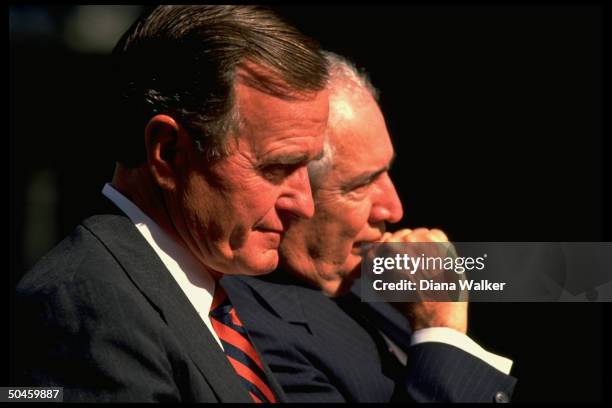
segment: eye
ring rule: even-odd
[[[280,181],[286,178],[299,168],[299,165],[275,164],[270,164],[263,167],[261,171],[262,175],[267,179],[271,181]]]
[[[352,188],[351,192],[359,193],[361,192],[365,192],[367,189],[371,184],[371,182],[366,183],[362,184],[361,184]]]
[[[371,182],[364,182],[366,183],[361,183],[357,185],[353,186],[344,193],[346,194],[356,196],[361,196],[367,192],[369,187],[371,184]]]
[[[353,193],[357,195],[363,194],[367,192],[370,187],[381,177],[382,173],[378,173],[380,174],[376,174],[372,177],[367,180],[360,183],[351,187],[347,192],[349,193]]]

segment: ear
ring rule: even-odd
[[[185,136],[185,131],[172,117],[163,114],[159,114],[150,119],[145,129],[145,142],[147,161],[147,165],[155,182],[164,190],[175,190],[177,182],[181,168],[181,146],[184,144],[182,140]]]

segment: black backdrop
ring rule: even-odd
[[[441,5],[433,6],[278,6],[281,13],[328,49],[349,57],[368,70],[375,86],[381,90],[381,104],[398,156],[391,172],[404,206],[405,218],[397,227],[441,227],[456,241],[609,241],[605,225],[607,146],[603,125],[604,71],[604,7],[599,5]],[[40,234],[35,225],[49,225],[55,227],[40,251],[62,238],[96,204],[102,184],[112,177],[113,163],[104,136],[120,124],[106,113],[106,61],[103,56],[70,51],[58,42],[12,41],[11,45],[10,222],[11,288],[32,262],[31,235]],[[519,378],[514,401],[602,401],[605,389],[606,350],[607,304],[496,304],[471,304],[470,335],[488,349],[514,359],[513,374]],[[33,181],[45,168],[52,175],[49,195],[56,198],[51,223],[36,224],[30,195]]]

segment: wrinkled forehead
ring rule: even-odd
[[[241,85],[250,87],[258,90],[265,94],[286,100],[310,100],[318,93],[327,88],[307,89],[302,89],[290,84],[279,74],[270,67],[249,60],[245,60],[238,65],[234,77],[234,85]]]
[[[247,61],[238,66],[234,82],[234,102],[238,113],[252,113],[256,116],[262,116],[265,120],[277,113],[290,113],[297,118],[309,119],[327,122],[329,111],[329,94],[327,89],[315,90],[301,90],[291,86],[269,68]],[[272,121],[267,125],[274,126]]]
[[[322,149],[324,136],[327,129],[328,111],[328,96],[325,90],[313,93],[307,96],[302,95],[298,98],[282,98],[272,95],[252,86],[248,83],[239,82],[235,83],[235,103],[236,115],[239,119],[239,125],[234,137],[250,144],[256,156],[262,156],[266,154],[288,149],[301,150],[310,158],[318,155]]]

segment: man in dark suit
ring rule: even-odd
[[[264,275],[277,267],[280,238],[289,219],[312,216],[314,211],[306,165],[321,152],[327,121],[326,63],[316,44],[263,7],[252,6],[158,6],[138,20],[119,41],[114,53],[119,97],[116,115],[100,114],[116,124],[112,142],[117,148],[117,161],[113,180],[103,188],[107,210],[82,222],[71,235],[44,257],[18,284],[15,310],[18,363],[16,386],[63,386],[65,401],[178,401],[211,402],[283,401],[284,395],[250,341],[238,317],[216,282],[224,274]]]
[[[222,282],[251,333],[252,337],[283,387],[289,401],[298,402],[478,401],[489,402],[508,402],[516,380],[509,375],[512,361],[486,351],[467,336],[467,302],[424,302],[401,305],[398,312],[385,303],[371,307],[349,290],[358,276],[362,255],[362,244],[377,241],[417,242],[446,241],[445,233],[436,229],[402,230],[392,234],[385,231],[385,224],[399,221],[403,217],[402,206],[387,172],[395,155],[377,100],[376,89],[350,63],[335,55],[327,54],[330,65],[330,114],[327,139],[323,158],[309,165],[316,210],[313,219],[296,221],[288,230],[281,245],[281,268],[272,274],[260,277],[225,277]]]

